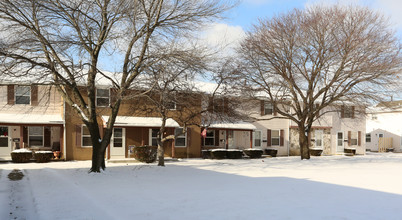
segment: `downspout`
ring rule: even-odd
[[[63,100],[63,137],[64,135],[63,140],[63,147],[64,157],[64,161],[68,160],[67,159],[66,142],[67,142],[66,139],[67,139],[66,134],[66,106],[64,98]]]

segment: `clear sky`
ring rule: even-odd
[[[225,14],[226,19],[218,22],[209,26],[210,30],[205,31],[209,42],[217,41],[222,42],[222,37],[231,43],[235,42],[244,36],[245,32],[251,30],[253,24],[257,23],[259,18],[269,18],[275,15],[285,13],[295,8],[303,9],[307,6],[315,4],[336,4],[351,5],[349,4],[366,6],[374,10],[379,11],[389,18],[400,39],[402,39],[402,0],[242,0],[238,6]]]

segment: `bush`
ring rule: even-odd
[[[150,163],[152,163],[156,161],[157,153],[157,147],[153,146],[149,146],[145,145],[146,146],[135,146],[133,149],[133,154],[135,159],[141,162]]]
[[[224,149],[213,149],[215,150],[211,150],[210,155],[211,153],[211,158],[214,159],[225,159],[226,157],[226,152],[228,152]]]
[[[277,155],[278,150],[276,149],[266,149],[264,150],[266,155],[270,155],[272,157],[276,157]]]
[[[205,159],[211,159],[211,151],[209,150],[202,150],[202,158]]]
[[[34,153],[34,157],[36,161],[36,162],[41,163],[45,163],[50,161],[53,157],[53,152],[51,151],[37,151]]]
[[[323,151],[322,149],[310,149],[310,155],[313,156],[321,156],[321,155]]]
[[[228,159],[241,159],[243,154],[242,150],[230,149],[231,150],[227,150],[226,155]]]
[[[251,158],[261,158],[262,154],[263,154],[263,150],[259,149],[246,149],[242,151],[244,152],[244,153]]]
[[[32,158],[32,151],[24,149],[18,149],[20,150],[15,150],[11,152],[11,154],[12,162],[19,163],[24,163],[29,162]]]

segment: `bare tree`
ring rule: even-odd
[[[0,43],[0,54],[3,72],[15,76],[31,76],[49,81],[57,88],[67,104],[71,106],[80,117],[89,130],[93,146],[92,165],[90,172],[98,172],[105,167],[105,153],[111,137],[114,123],[122,100],[129,89],[135,85],[137,76],[169,54],[158,54],[158,47],[175,38],[195,31],[207,21],[218,18],[222,13],[230,8],[232,4],[215,0],[196,1],[188,0],[65,0],[46,1],[42,0],[5,0],[0,2],[0,24],[2,39]],[[98,116],[96,105],[96,81],[100,78],[108,79],[115,90],[117,95],[110,107],[110,116],[102,137],[99,131]],[[119,57],[118,72],[113,76],[103,73],[99,67],[102,60],[106,60],[112,56]]]
[[[237,71],[245,80],[246,88],[251,89],[271,101],[279,115],[292,120],[297,124],[299,132],[299,142],[301,153],[301,159],[309,159],[308,135],[314,121],[324,113],[328,106],[346,103],[364,107],[371,100],[376,100],[384,98],[384,94],[396,80],[401,71],[401,45],[387,21],[383,16],[364,7],[320,6],[314,6],[303,10],[295,9],[289,13],[260,21],[243,41],[239,50],[241,71]]]

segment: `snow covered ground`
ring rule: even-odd
[[[0,164],[0,219],[31,219],[35,220],[66,219],[192,219],[310,219],[402,219],[402,154],[387,153],[350,157],[345,156],[315,157],[308,161],[300,161],[299,157],[286,157],[245,160],[213,160],[191,159],[165,163],[167,167],[158,167],[154,164],[116,164],[108,163],[106,171],[100,174],[88,174],[90,161],[16,164],[4,163]],[[19,169],[25,175],[20,181],[10,181],[7,175],[15,169]]]

